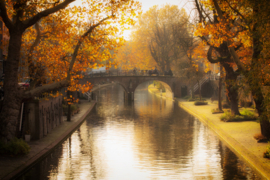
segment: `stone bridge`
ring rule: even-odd
[[[108,82],[112,82],[120,84],[124,89],[125,91],[125,99],[129,100],[130,101],[134,100],[134,93],[137,87],[141,84],[145,82],[148,82],[157,81],[163,84],[163,85],[166,89],[166,94],[171,94],[166,96],[177,97],[182,97],[181,88],[186,87],[185,78],[176,77],[170,76],[136,76],[89,76],[85,76],[85,78],[81,80],[80,79],[80,84],[85,84],[87,81],[94,85],[103,84],[101,83]]]

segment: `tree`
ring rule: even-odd
[[[235,4],[234,1],[227,0],[220,2],[213,0],[214,5],[217,10],[218,17],[221,19],[225,19],[225,14],[231,14],[231,19],[239,19],[236,28],[241,28],[242,32],[242,36],[235,40],[230,42],[232,45],[238,42],[237,40],[241,42],[245,48],[251,50],[249,57],[245,58],[241,56],[243,54],[236,53],[234,49],[230,46],[230,52],[232,56],[234,61],[237,65],[242,73],[248,81],[256,106],[260,119],[261,128],[261,132],[265,137],[270,138],[270,126],[269,115],[267,112],[268,98],[265,98],[262,91],[263,85],[267,82],[269,82],[268,76],[265,75],[269,72],[268,66],[269,62],[269,54],[268,50],[266,50],[269,46],[269,26],[269,11],[270,9],[269,2],[262,0],[258,1],[250,0],[244,0],[239,4]]]
[[[221,22],[219,30],[216,29],[215,33],[217,42],[226,42],[228,45],[228,50],[233,61],[237,66],[242,75],[245,77],[250,87],[260,119],[261,131],[265,137],[270,138],[270,124],[267,111],[268,98],[262,93],[263,86],[269,82],[269,78],[268,74],[269,70],[268,66],[269,62],[269,53],[267,49],[269,46],[269,17],[268,19],[270,9],[269,2],[262,0],[258,1],[250,0],[243,0],[239,1],[229,0],[224,0],[220,1],[214,0],[209,1],[204,1],[205,4],[215,9],[216,15],[220,22]]]
[[[131,70],[135,68],[137,69],[144,70],[148,70],[153,69],[156,65],[156,63],[152,57],[149,50],[146,45],[139,41],[135,38],[131,38],[133,39],[128,41],[117,51],[115,58],[115,61],[122,70]]]
[[[180,24],[176,24],[172,26],[173,32],[173,38],[176,46],[179,47],[178,52],[178,56],[180,57],[177,62],[179,65],[179,71],[184,73],[180,74],[183,75],[188,78],[188,80],[191,92],[192,98],[194,98],[194,84],[198,86],[200,100],[202,100],[201,91],[201,81],[205,74],[205,70],[199,65],[203,63],[202,61],[206,55],[205,50],[204,52],[205,47],[201,42],[201,40],[193,35],[193,31],[192,26],[190,23],[188,27],[183,27],[178,25]],[[188,29],[190,33],[186,33]]]
[[[141,42],[142,44],[147,46],[152,57],[156,62],[156,63],[163,72],[172,68],[172,64],[179,58],[179,48],[175,43],[173,37],[173,26],[177,26],[181,27],[184,32],[186,24],[187,26],[187,21],[186,14],[184,9],[179,10],[178,6],[170,5],[169,4],[159,7],[154,5],[150,10],[143,14],[139,17],[138,25],[135,27],[134,36],[136,36],[137,42]]]
[[[225,18],[224,20],[217,17],[215,7],[208,1],[201,1],[201,3],[197,0],[195,0],[195,4],[199,15],[199,23],[196,30],[195,34],[203,40],[209,47],[207,55],[207,58],[210,63],[219,63],[224,69],[226,73],[225,79],[225,83],[228,96],[231,103],[231,113],[235,115],[240,115],[238,104],[238,94],[237,77],[239,73],[236,66],[230,53],[230,49],[234,48],[236,50],[241,47],[241,43],[239,46],[235,46],[231,47],[228,41],[231,37],[232,39],[238,34],[238,30],[234,31],[226,31],[228,27],[227,28],[228,23]]]
[[[79,53],[86,49],[92,53],[100,42],[109,46],[113,46],[114,41],[120,41],[113,38],[119,30],[117,26],[124,27],[124,24],[133,24],[133,16],[136,16],[135,10],[140,6],[132,0],[110,0],[106,1],[90,0],[85,2],[90,9],[75,6],[68,8],[66,7],[76,0],[69,0],[57,1],[50,3],[46,1],[18,0],[0,0],[0,15],[7,28],[9,29],[10,38],[9,43],[7,61],[5,72],[4,88],[5,96],[4,94],[3,106],[0,113],[0,136],[2,140],[9,141],[16,136],[18,119],[20,110],[20,106],[23,99],[28,99],[43,93],[62,87],[74,84],[75,80],[79,75],[75,72],[84,67],[80,65],[88,64],[86,60],[83,64],[84,54]],[[50,52],[57,57],[48,57],[48,53],[45,55],[40,53],[39,58],[44,58],[48,61],[48,70],[51,74],[50,79],[51,83],[28,90],[21,89],[18,85],[18,70],[21,58],[21,52],[23,36],[30,27],[46,19],[57,12],[63,15],[61,21],[67,21],[72,20],[73,15],[81,11],[90,16],[86,19],[90,20],[85,28],[79,28],[75,26],[79,23],[75,22],[63,28],[66,30],[48,41],[52,42],[51,47],[59,47]],[[65,40],[65,35],[73,35],[73,42],[72,46],[65,46]],[[55,65],[61,68],[61,65],[66,65],[61,70],[53,74],[51,68],[56,68],[52,66]],[[91,58],[96,59],[96,53],[93,53]],[[107,55],[104,53],[100,55],[105,59]],[[58,26],[63,22],[58,22]],[[60,19],[52,19],[52,21]],[[104,40],[105,34],[107,38]],[[75,66],[77,68],[74,73]],[[56,59],[56,61],[50,61]],[[98,38],[93,38],[97,36]]]

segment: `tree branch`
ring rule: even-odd
[[[65,0],[65,1],[51,8],[45,10],[37,14],[31,18],[24,21],[23,20],[24,27],[23,25],[23,29],[27,29],[29,27],[33,25],[42,18],[54,13],[60,10],[60,9],[64,9],[65,8],[71,3],[76,0]],[[0,0],[3,1],[5,0]]]
[[[214,47],[213,46],[209,46],[211,47],[208,49],[207,55],[207,59],[208,59],[210,63],[216,63],[220,62],[217,58],[215,61],[212,57],[212,51]]]
[[[236,52],[235,51],[234,47],[229,47],[230,44],[228,42],[228,47],[229,51],[232,56],[234,61],[237,65],[240,70],[247,71],[244,69],[246,69],[243,64],[240,60]],[[222,12],[216,0],[213,0],[215,8],[216,8],[218,15],[220,19],[224,19]]]
[[[28,91],[25,92],[25,96],[23,97],[27,98],[31,98],[39,95],[42,93],[47,92],[58,89],[62,87],[67,87],[69,85],[69,81],[67,80],[63,80],[59,82],[55,82],[51,84],[47,84],[36,88],[32,90]]]
[[[32,83],[31,82],[30,87],[31,89],[35,87],[36,80],[37,80],[35,76],[35,72],[38,70],[34,64],[34,62],[32,60],[34,49],[39,43],[41,39],[41,35],[40,28],[38,22],[35,24],[35,28],[37,33],[36,38],[34,42],[31,46],[28,53],[27,58],[28,65],[29,73],[28,71]]]
[[[0,0],[0,15],[5,24],[8,29],[12,29],[13,25],[14,26],[12,22],[9,18],[7,14],[6,3],[5,5],[5,0]]]
[[[236,13],[237,13],[237,15],[241,17],[245,22],[247,24],[248,24],[245,17],[240,13],[237,9],[233,8],[227,0],[225,0],[225,1],[232,10]]]
[[[222,11],[218,4],[216,0],[213,0],[214,5],[218,15],[220,19],[224,19]]]
[[[67,79],[70,80],[70,74],[73,68],[74,64],[75,63],[78,52],[79,49],[84,39],[85,38],[90,34],[92,33],[94,29],[100,25],[105,21],[113,17],[114,15],[110,16],[108,16],[99,21],[97,24],[90,26],[90,27],[80,38],[74,50],[68,71],[68,74]]]
[[[199,14],[199,18],[200,18],[199,22],[202,23],[204,21],[204,17],[200,8],[198,0],[195,0],[196,7]]]
[[[234,47],[228,47],[229,51],[232,56],[234,61],[237,65],[240,70],[246,71],[246,69],[242,62],[240,60],[236,52],[235,51]]]

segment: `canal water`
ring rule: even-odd
[[[134,103],[124,103],[124,90],[118,85],[114,85],[97,91],[98,98],[98,102],[95,108],[78,130],[77,130],[51,153],[20,178],[21,179],[77,179],[116,180],[154,180],[185,179],[190,180],[211,179],[223,179],[228,180],[249,179],[247,180],[259,179],[250,168],[231,151],[206,127],[198,120],[187,113],[172,101],[159,98],[147,91],[147,82],[136,89]]]

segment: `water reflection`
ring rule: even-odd
[[[146,91],[146,86],[142,86],[136,91],[134,104],[130,104],[124,103],[123,90],[119,85],[114,87],[100,90],[98,98],[99,102],[95,109],[79,129],[49,156],[31,170],[25,177],[25,179],[63,179],[104,179],[108,180],[145,179],[252,179],[258,179],[252,171],[241,161],[223,144],[199,121],[195,119],[184,111],[171,101],[158,98]]]

